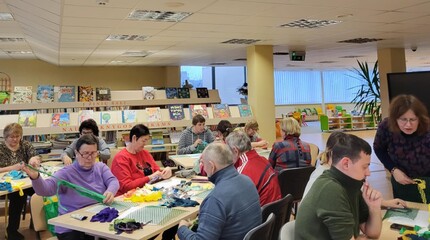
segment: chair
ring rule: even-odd
[[[30,200],[31,212],[31,218],[33,223],[33,227],[37,234],[37,236],[39,240],[41,239],[40,234],[41,231],[46,231],[48,230],[48,226],[47,226],[45,214],[44,207],[43,197],[36,194],[33,194]],[[52,240],[57,239],[56,237],[52,237],[47,240]]]
[[[294,240],[295,222],[296,221],[290,221],[283,225],[279,233],[279,237],[278,240]]]
[[[315,167],[317,159],[318,159],[319,151],[319,149],[317,145],[312,143],[309,143],[310,147],[311,155],[311,165]]]
[[[262,213],[263,221],[271,215],[269,214],[275,214],[276,218],[275,224],[274,225],[273,234],[271,238],[266,238],[269,239],[277,239],[280,230],[283,225],[290,220],[293,204],[293,195],[289,194],[287,195],[281,199],[267,204],[262,207]]]
[[[268,239],[272,239],[271,237],[274,230],[273,228],[275,223],[276,217],[272,212],[268,217],[267,220],[258,226],[252,229],[244,236],[244,240],[255,240]]]
[[[312,166],[307,166],[309,167],[282,169],[279,173],[278,178],[282,196],[286,196],[288,193],[293,195],[294,216],[297,214],[298,204],[302,198],[306,185],[309,180],[311,174],[316,168]]]

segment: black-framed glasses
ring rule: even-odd
[[[144,167],[139,163],[137,163],[136,166],[139,170],[142,170],[145,176],[148,176],[152,174],[153,172],[151,165],[148,163],[143,163],[146,164],[146,167]]]
[[[92,152],[86,152],[82,153],[78,151],[77,151],[83,158],[87,158],[87,159],[91,157],[93,158],[97,157],[99,153],[98,151]]]

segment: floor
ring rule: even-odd
[[[383,166],[375,155],[372,153],[371,163],[370,167],[371,171],[371,175],[368,180],[371,185],[382,193],[385,199],[389,199],[392,198],[391,185],[387,177],[387,174]],[[319,126],[319,122],[308,122],[308,126],[302,127],[302,132],[301,139],[304,141],[310,142],[315,144],[319,147],[321,152],[325,148],[325,144],[330,133],[322,133]],[[34,230],[29,229],[30,220],[30,214],[27,214],[25,220],[21,221],[21,225],[20,232],[28,239],[36,239],[36,234]],[[374,136],[376,132],[375,130],[368,130],[364,131],[353,131],[347,132],[356,135],[366,140],[372,147],[373,143]],[[0,202],[0,240],[4,238],[4,233],[5,229],[3,209],[4,202]],[[50,233],[45,232],[40,235],[42,240],[50,238]]]

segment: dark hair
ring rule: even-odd
[[[217,130],[222,134],[224,139],[233,131],[232,124],[227,120],[222,120],[218,123],[217,128]]]
[[[328,163],[329,160],[332,156],[332,150],[334,146],[339,140],[341,138],[346,134],[340,131],[334,131],[334,132],[330,134],[329,138],[327,140],[326,146],[324,151],[319,155],[321,165],[324,164]]]
[[[397,96],[391,101],[389,111],[389,116],[388,125],[391,132],[399,133],[400,129],[397,122],[398,118],[404,114],[409,110],[412,110],[419,120],[417,130],[417,134],[421,135],[428,131],[429,127],[429,120],[428,111],[426,107],[419,99],[412,95],[407,95],[403,94]]]
[[[98,137],[92,134],[84,134],[77,140],[76,147],[76,151],[80,152],[79,151],[81,146],[85,144],[88,145],[96,145],[98,151]]]
[[[147,136],[150,135],[149,128],[146,126],[142,124],[136,124],[130,131],[130,141],[134,135],[135,137],[136,135],[136,139],[138,139],[143,136]]]
[[[332,165],[336,165],[342,158],[347,157],[351,159],[353,163],[359,160],[361,152],[363,152],[368,155],[371,155],[372,151],[371,147],[368,142],[367,142],[361,138],[351,134],[347,134],[339,134],[339,136],[336,136],[337,141],[332,148]]]
[[[195,115],[192,119],[192,125],[194,125],[194,126],[198,124],[199,123],[205,123],[205,119],[202,115],[199,114]]]
[[[80,124],[79,128],[79,132],[82,134],[83,129],[91,129],[94,135],[97,136],[99,135],[99,131],[96,121],[92,119],[87,119]]]

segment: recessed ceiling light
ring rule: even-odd
[[[116,34],[112,34],[107,37],[106,40],[113,41],[143,41],[147,39],[149,37],[142,35],[126,35]]]
[[[280,25],[280,27],[289,27],[308,28],[318,28],[336,24],[340,23],[343,21],[331,20],[318,20],[304,19],[300,19],[286,24]]]
[[[228,40],[220,43],[227,44],[252,44],[256,42],[261,41],[262,40],[256,39],[232,39]]]
[[[34,52],[30,51],[6,51],[7,54],[31,54]]]
[[[0,21],[10,21],[14,20],[14,19],[11,13],[1,12],[0,13]]]
[[[143,10],[142,10],[133,10],[129,15],[127,19],[134,20],[150,21],[171,22],[179,22],[181,21],[192,14],[193,13],[183,12],[159,11]]]

